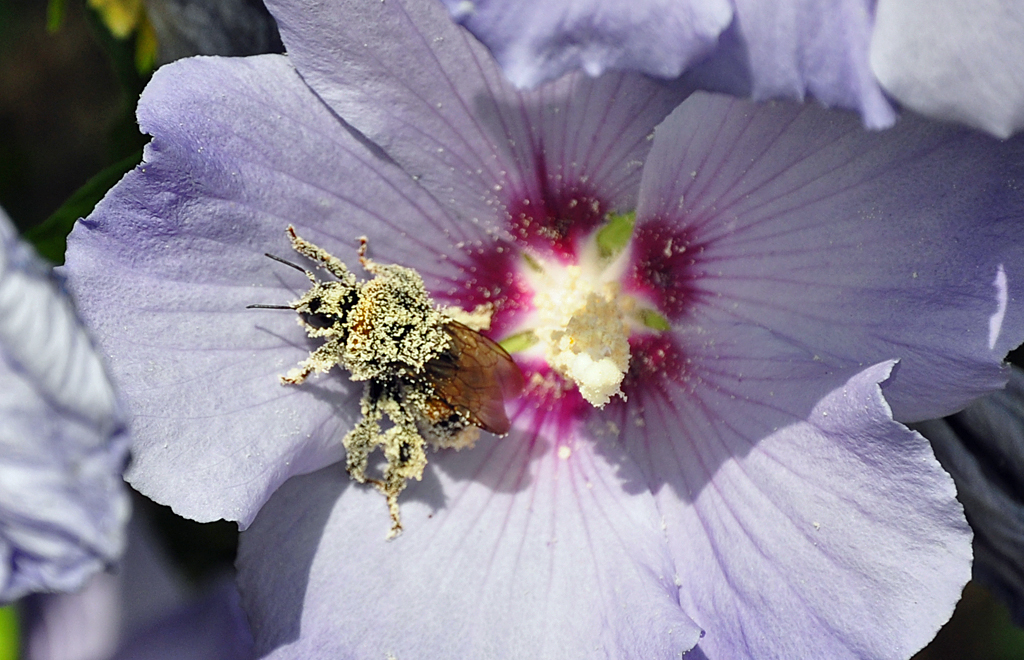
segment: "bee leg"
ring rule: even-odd
[[[342,441],[346,451],[346,470],[353,479],[361,483],[372,483],[380,488],[383,484],[377,480],[367,475],[368,458],[378,443],[378,439],[381,434],[379,423],[382,415],[373,402],[364,394],[361,406],[363,416],[347,434]]]
[[[390,540],[400,535],[403,530],[401,522],[400,509],[398,502],[399,492],[390,492],[384,481],[375,478],[365,477],[358,481],[371,484],[381,493],[385,496],[390,518],[392,522],[391,528],[386,536],[386,540]]]
[[[306,379],[315,369],[310,363],[309,365],[310,360],[304,360],[299,366],[288,371],[288,373],[280,377],[282,384],[286,384],[297,385],[303,383]]]
[[[361,403],[361,410],[363,417],[343,439],[343,444],[346,450],[346,468],[351,478],[358,482],[371,484],[386,497],[389,513],[392,523],[387,538],[392,539],[402,532],[398,497],[405,484],[405,479],[401,478],[396,482],[394,475],[390,473],[390,465],[385,469],[384,480],[367,475],[368,457],[377,447],[382,445],[386,448],[393,443],[393,436],[402,431],[397,427],[393,427],[382,434],[379,423],[386,412],[394,403],[388,399],[381,400],[371,395],[371,387],[366,387]]]
[[[314,261],[318,262],[332,274],[340,280],[355,285],[355,277],[341,260],[314,244],[298,236],[293,226],[289,225],[286,230],[293,248],[298,253]],[[307,274],[315,285],[316,279],[308,272]]]
[[[281,377],[281,382],[285,384],[296,385],[303,383],[309,375],[314,372],[325,373],[338,363],[340,352],[337,341],[330,340],[314,351],[296,367]]]
[[[392,539],[402,532],[398,498],[410,479],[420,480],[427,462],[425,447],[425,442],[419,433],[414,420],[399,402],[393,402],[388,411],[395,425],[384,434],[382,444],[387,463],[384,470],[382,483],[377,484],[378,489],[386,496],[392,526],[387,538]]]
[[[360,262],[365,270],[370,273],[375,275],[378,274],[378,264],[366,256],[368,245],[368,238],[364,236],[359,237],[360,245],[358,253]]]
[[[400,518],[400,512],[398,502],[398,494],[385,493],[390,516],[392,521],[392,525],[387,535],[387,541],[399,536],[403,530]]]

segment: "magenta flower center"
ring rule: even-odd
[[[663,392],[667,381],[681,377],[682,354],[671,332],[672,324],[682,322],[698,296],[694,283],[699,274],[699,250],[687,232],[663,221],[651,221],[633,230],[633,216],[608,213],[609,205],[582,186],[567,185],[554,192],[519,196],[507,205],[508,237],[470,250],[459,286],[438,297],[467,310],[486,303],[494,310],[489,335],[510,350],[527,377],[527,398],[540,409],[567,420],[581,419],[615,399],[643,398]]]

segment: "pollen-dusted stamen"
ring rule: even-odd
[[[522,252],[522,275],[532,292],[532,312],[503,343],[509,351],[542,351],[544,359],[553,372],[577,386],[583,399],[595,407],[603,407],[615,396],[626,396],[620,387],[630,367],[630,337],[633,332],[644,334],[669,330],[669,323],[659,312],[623,290],[622,284],[632,258],[631,246],[635,227],[635,213],[607,214],[605,222],[586,237],[574,242],[573,253],[551,256],[528,249]],[[565,264],[566,255],[572,263]]]
[[[629,326],[625,310],[619,299],[619,284],[615,281],[599,281],[587,276],[579,266],[553,266],[545,269],[534,298],[537,324],[534,331],[543,346],[548,364],[563,376],[577,384],[583,397],[594,406],[602,407],[616,394],[622,396],[620,385],[629,367]]]

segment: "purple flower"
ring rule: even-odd
[[[570,76],[528,93],[512,90],[484,49],[428,1],[270,3],[289,56],[187,60],[159,70],[140,102],[139,125],[153,136],[142,165],[123,180],[69,239],[68,268],[135,412],[134,461],[126,477],[141,491],[193,519],[236,519],[244,528],[238,562],[240,586],[261,654],[271,657],[676,657],[696,644],[709,658],[909,658],[948,617],[970,573],[970,534],[952,484],[923,438],[900,423],[947,415],[1006,382],[1001,357],[1024,338],[1024,310],[1014,296],[1024,273],[1020,180],[1021,146],[908,118],[890,133],[865,133],[855,117],[786,103],[763,106],[700,93],[671,110],[685,92],[633,74]],[[487,301],[495,307],[490,336],[520,344],[515,357],[528,376],[527,391],[507,404],[514,430],[503,439],[484,435],[472,450],[431,452],[426,472],[401,495],[404,534],[385,542],[390,524],[381,494],[351,482],[340,465],[342,439],[358,418],[361,388],[335,369],[295,387],[278,380],[316,347],[290,311],[244,309],[251,303],[288,304],[311,286],[302,274],[264,258],[264,252],[296,260],[284,231],[287,226],[357,269],[357,237],[367,235],[373,260],[416,268],[437,301],[468,309]],[[623,341],[630,358],[624,378],[617,361]]]
[[[1005,138],[1024,125],[1024,75],[1016,64],[1024,55],[1024,12],[1016,3],[943,1],[866,0],[769,2],[716,0],[562,1],[443,0],[453,18],[467,27],[489,47],[514,84],[530,87],[580,68],[595,76],[608,69],[633,70],[671,79],[687,71],[691,80],[705,88],[758,99],[814,97],[824,105],[856,109],[870,128],[889,128],[897,117],[888,95],[910,108],[940,119],[959,121]]]
[[[219,576],[197,589],[173,564],[155,538],[144,517],[135,516],[129,526],[129,538],[123,558],[116,571],[97,574],[76,594],[35,594],[20,602],[25,660],[237,660],[253,658],[252,637],[240,606],[238,590],[228,576]]]
[[[158,47],[158,60],[160,64],[197,54],[244,55],[283,51],[274,21],[261,2],[250,0],[145,0],[145,17],[150,21]]]
[[[129,506],[121,472],[127,459],[127,438],[112,386],[97,355],[68,298],[59,290],[60,282],[17,235],[6,215],[0,210],[0,449],[0,602],[8,602],[33,591],[72,591],[121,554]]]

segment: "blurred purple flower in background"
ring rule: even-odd
[[[67,270],[135,415],[131,484],[194,520],[232,519],[244,527],[238,562],[240,586],[260,653],[273,657],[677,657],[698,643],[708,658],[906,658],[923,646],[949,616],[970,573],[970,534],[952,484],[925,439],[902,424],[949,414],[1007,381],[1001,358],[1024,339],[1023,309],[1012,294],[1024,276],[1020,142],[1005,142],[907,117],[893,132],[867,134],[854,116],[789,104],[759,105],[696,93],[673,111],[687,91],[633,74],[572,75],[527,93],[514,90],[482,47],[449,21],[436,1],[337,2],[271,2],[289,56],[187,59],[158,71],[139,104],[139,125],[153,137],[143,160],[69,236]],[[351,483],[340,465],[341,439],[357,417],[360,388],[336,373],[284,388],[277,377],[308,355],[311,345],[292,313],[244,309],[250,303],[288,303],[309,286],[304,277],[261,256],[289,254],[286,225],[353,265],[358,235],[367,235],[373,259],[415,267],[437,300],[465,308],[493,303],[492,338],[506,339],[531,330],[576,346],[565,367],[546,338],[515,356],[531,378],[526,394],[510,404],[514,428],[503,440],[486,435],[472,451],[440,452],[402,498],[404,534],[386,543],[389,521],[378,493]],[[609,335],[629,350],[621,397],[594,409],[567,378],[611,396],[607,354],[568,321],[551,331],[548,320],[573,296],[588,301],[574,318],[588,327],[612,319]],[[613,215],[636,212],[631,238],[604,254]]]
[[[760,99],[813,97],[827,106],[856,109],[870,128],[888,128],[897,116],[888,95],[910,108],[939,119],[959,121],[1005,138],[1024,125],[1024,36],[1024,8],[1018,3],[998,2],[871,0],[761,2],[746,0],[591,0],[587,2],[538,0],[443,0],[453,18],[467,27],[491,49],[511,80],[518,85],[530,87],[580,68],[595,76],[609,69],[638,71],[668,79],[685,73],[702,88]]]
[[[144,0],[146,16],[152,24],[159,45],[158,60],[161,64],[197,54],[234,56],[283,51],[274,21],[266,10],[261,0]]]
[[[24,635],[23,660],[247,660],[254,657],[251,634],[240,606],[237,589],[229,576],[222,575],[197,587],[189,582],[160,546],[144,517],[134,516],[129,526],[127,548],[116,570],[95,575],[78,593],[35,594],[20,602]]]
[[[1024,127],[1024,48],[1024,6],[1019,2],[947,0],[936,1],[878,0],[870,53],[871,68],[887,93],[909,108],[938,119],[960,122],[1005,138]]]
[[[0,459],[0,602],[8,602],[34,591],[73,591],[121,555],[130,509],[127,492],[120,476],[128,457],[128,439],[115,394],[102,364],[60,283],[50,270],[17,235],[6,215],[0,210]]]

